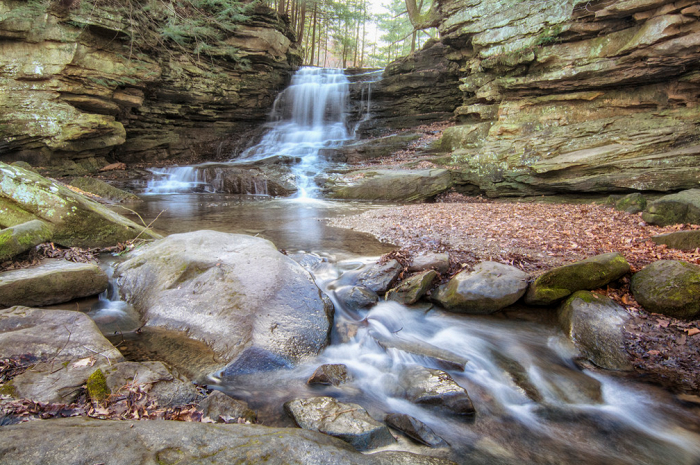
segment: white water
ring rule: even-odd
[[[298,188],[297,198],[316,198],[318,190],[315,179],[326,168],[326,163],[319,155],[319,150],[341,146],[354,137],[347,127],[347,103],[349,92],[349,82],[342,69],[327,69],[304,67],[295,73],[289,87],[279,94],[273,106],[267,131],[260,143],[244,151],[239,158],[229,161],[231,165],[261,160],[276,156],[295,157],[300,161],[290,167]],[[145,194],[187,193],[192,192],[224,192],[222,183],[216,183],[216,176],[208,176],[203,165],[152,169],[154,177],[148,184]],[[267,195],[263,185],[255,185],[242,194]],[[369,116],[369,92],[366,111]]]

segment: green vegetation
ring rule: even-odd
[[[559,41],[558,37],[562,32],[562,25],[559,24],[557,25],[545,28],[538,36],[535,42],[535,46],[545,46],[550,45]]]
[[[107,385],[105,376],[101,369],[98,369],[88,377],[87,384],[87,393],[90,400],[100,402],[106,399],[111,393],[110,389]]]

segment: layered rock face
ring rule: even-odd
[[[458,125],[444,132],[440,148],[451,155],[442,160],[463,169],[461,183],[475,185],[491,196],[581,192],[671,191],[696,187],[700,178],[700,113],[697,108],[700,95],[700,10],[696,1],[640,0],[566,1],[548,0],[538,1],[506,0],[473,1],[439,0],[438,7],[443,57],[457,66],[462,100],[454,112]],[[401,80],[408,86],[424,72],[415,68]],[[433,53],[435,45],[411,59],[419,63],[421,55]],[[407,115],[417,113],[405,104],[400,111]],[[406,59],[386,71],[405,66]],[[440,75],[452,80],[452,72]]]
[[[0,0],[0,161],[24,160],[35,166],[53,167],[53,174],[77,175],[93,171],[107,164],[107,159],[127,162],[171,160],[192,161],[229,156],[234,140],[241,140],[241,134],[263,122],[276,94],[286,83],[291,72],[301,62],[293,42],[295,37],[273,11],[263,6],[256,6],[247,12],[248,19],[236,27],[223,42],[216,42],[203,54],[167,51],[156,46],[164,37],[154,33],[150,37],[154,43],[137,43],[134,34],[143,39],[151,26],[153,12],[162,11],[163,6],[152,2],[69,2]],[[69,9],[61,5],[74,3]]]

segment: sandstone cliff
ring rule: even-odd
[[[441,42],[388,68],[384,80],[403,91],[403,103],[390,110],[415,119],[430,113],[415,105],[416,100],[439,102],[439,113],[451,106],[458,125],[445,132],[440,147],[450,155],[440,161],[459,167],[458,183],[474,185],[489,195],[519,195],[570,192],[578,193],[644,191],[672,191],[700,186],[700,3],[696,0],[592,0],[438,0]],[[461,100],[457,101],[446,95],[439,81],[460,81]],[[419,89],[411,88],[431,71],[440,70],[429,63],[443,63],[439,79],[431,78]],[[394,125],[379,112],[376,125]],[[438,46],[443,50],[439,57],[434,56]]]
[[[60,2],[53,0],[0,0],[0,161],[24,160],[33,165],[51,168],[53,173],[74,175],[94,171],[112,161],[134,162],[171,160],[184,162],[227,157],[231,144],[247,131],[264,121],[277,92],[287,83],[290,74],[301,62],[294,44],[294,35],[272,10],[258,5],[247,12],[247,19],[205,54],[159,48],[145,42],[143,32],[136,38],[136,32],[149,29],[144,12],[160,11],[165,7],[157,2],[104,1]],[[235,60],[228,57],[224,48],[236,51]]]

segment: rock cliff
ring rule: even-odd
[[[440,42],[387,68],[383,86],[402,88],[413,97],[393,105],[392,112],[417,119],[428,112],[411,102],[433,101],[441,114],[451,105],[457,125],[444,132],[439,149],[449,154],[440,160],[459,169],[458,183],[477,186],[490,196],[513,195],[646,191],[671,191],[696,187],[700,184],[700,4],[692,0],[566,0],[438,0]],[[440,81],[452,82],[459,79],[460,102],[444,95]],[[431,78],[420,90],[411,87],[429,71],[436,71],[440,78]],[[392,122],[379,114],[378,125],[392,126]],[[428,63],[445,63],[441,71]],[[410,63],[424,63],[422,69]],[[434,56],[438,46],[442,52]]]
[[[154,30],[154,22],[166,22],[165,7],[152,1],[85,0],[81,2],[48,0],[0,0],[0,161],[24,160],[33,165],[51,168],[54,175],[76,175],[94,171],[112,161],[132,162],[173,160],[182,162],[228,157],[234,143],[244,133],[264,121],[274,99],[300,61],[294,42],[294,35],[272,10],[260,5],[249,7],[240,23],[226,31],[225,37],[207,48],[161,47],[170,32],[171,43],[184,40],[167,29],[160,33]]]

